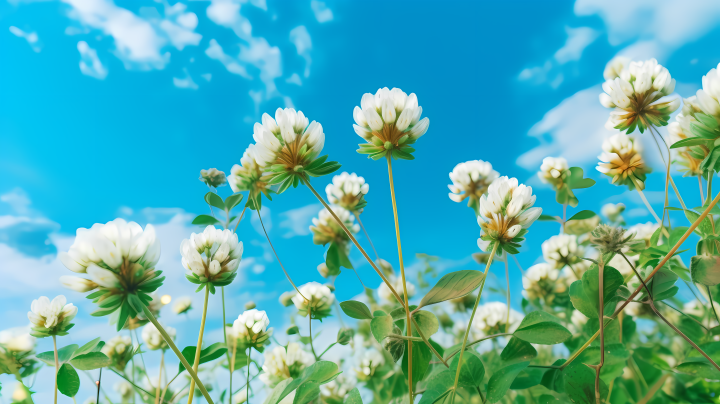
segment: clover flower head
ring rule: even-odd
[[[716,120],[720,118],[720,74],[718,70],[720,67],[720,63],[717,68],[711,69],[702,79],[702,89],[696,92],[697,104],[700,108],[702,112],[715,118]]]
[[[647,222],[636,224],[631,226],[627,229],[626,234],[633,234],[635,240],[641,240],[645,242],[646,247],[651,247],[651,239],[653,235],[659,228],[659,224],[655,222]]]
[[[192,309],[192,301],[190,297],[186,296],[178,297],[172,308],[174,313],[179,315],[187,312]]]
[[[321,396],[324,402],[343,402],[343,400],[356,385],[355,380],[347,377],[342,373],[336,378],[328,383],[321,385],[320,388]]]
[[[490,302],[479,306],[471,326],[472,331],[477,338],[502,332],[512,332],[513,328],[522,320],[523,316],[512,308],[510,311],[510,325],[506,328],[507,314],[507,304],[500,302]],[[511,331],[505,331],[507,329]]]
[[[604,80],[613,80],[618,77],[620,77],[621,72],[631,63],[631,59],[621,56],[616,56],[608,62],[604,70],[603,74]]]
[[[60,278],[63,285],[79,292],[97,291],[89,296],[102,308],[92,314],[98,316],[113,314],[122,306],[126,306],[125,310],[119,311],[130,318],[137,316],[139,306],[148,304],[151,299],[149,295],[161,285],[164,278],[160,276],[163,272],[154,270],[160,256],[160,244],[156,237],[154,227],[148,224],[144,230],[136,222],[127,222],[121,218],[104,224],[94,224],[90,229],[78,228],[75,240],[68,252],[59,252],[59,258],[65,267],[76,273],[86,274],[89,279],[65,276]],[[119,331],[126,322],[124,318],[117,322]]]
[[[635,234],[627,232],[623,229],[619,227],[615,227],[601,223],[596,229],[591,232],[590,241],[602,254],[626,252],[635,244],[642,241],[634,239]]]
[[[293,302],[293,298],[297,293],[297,292],[293,290],[294,291],[290,291],[284,292],[282,293],[279,298],[279,302],[285,307],[289,307],[289,306],[294,304]]]
[[[242,404],[246,402],[247,400],[247,389],[240,389],[240,390],[233,398],[233,404]]]
[[[480,160],[473,160],[457,164],[449,175],[452,184],[448,185],[450,190],[449,197],[451,200],[458,203],[468,199],[468,205],[477,211],[480,197],[487,192],[489,185],[499,177],[498,171],[493,170],[491,163]]]
[[[619,133],[605,140],[602,145],[603,153],[598,157],[600,161],[596,169],[600,172],[610,177],[613,184],[622,185],[627,185],[631,190],[638,186],[642,190],[645,186],[644,182],[647,174],[651,171],[642,158],[642,149],[637,139],[628,136],[622,133]]]
[[[34,350],[36,342],[36,338],[31,335],[29,331],[29,327],[16,327],[0,331],[0,347],[8,351],[15,353],[22,353]]]
[[[382,282],[378,288],[378,294],[381,299],[386,302],[392,304],[397,303],[397,300],[385,282]],[[391,276],[389,280],[395,290],[401,298],[404,298],[404,292],[402,279],[401,277]],[[409,282],[406,282],[407,291],[408,295],[407,298],[409,299],[413,297],[416,293],[416,289],[415,285]]]
[[[192,233],[190,238],[182,241],[181,246],[182,264],[190,272],[185,276],[190,282],[211,287],[210,291],[214,293],[214,287],[228,285],[234,280],[243,252],[243,243],[239,241],[237,234],[228,229],[222,230],[209,225],[201,234]]]
[[[389,89],[385,87],[378,90],[375,94],[367,93],[363,95],[360,107],[356,106],[353,112],[355,132],[368,143],[360,145],[359,153],[368,154],[370,158],[378,159],[390,153],[393,158],[410,159],[414,158],[411,153],[415,151],[410,145],[414,143],[427,132],[429,125],[429,118],[420,119],[422,112],[422,107],[418,106],[417,96],[413,93],[408,96],[405,92],[398,88]]]
[[[331,183],[326,186],[326,192],[328,200],[331,204],[344,208],[352,212],[361,213],[368,202],[364,198],[369,190],[369,184],[366,183],[364,178],[354,173],[350,174],[344,172],[339,175],[334,176]]]
[[[13,403],[25,403],[28,398],[30,398],[30,396],[26,387],[21,383],[17,383],[11,397]]]
[[[528,300],[543,299],[550,306],[555,299],[555,295],[563,293],[567,291],[567,287],[564,282],[558,281],[561,272],[553,265],[546,263],[540,263],[529,267],[522,279],[523,287],[523,294]]]
[[[298,310],[299,314],[304,317],[311,311],[312,317],[320,319],[326,317],[330,314],[335,297],[329,287],[315,282],[309,282],[299,288],[300,293],[292,297],[292,301]]]
[[[643,62],[631,62],[624,65],[618,74],[616,70],[620,63],[610,68],[606,68],[606,78],[611,77],[602,85],[604,93],[600,94],[600,102],[604,107],[613,109],[605,126],[609,129],[617,129],[631,133],[637,128],[642,133],[650,126],[658,127],[667,125],[670,114],[680,106],[680,101],[679,97],[663,99],[674,91],[675,83],[666,68],[658,64],[654,58]]]
[[[97,404],[97,402],[95,397],[90,397],[82,404]]]
[[[708,152],[700,146],[687,146],[675,148],[671,150],[675,156],[675,162],[684,168],[678,170],[684,172],[686,176],[693,176],[702,175],[701,163],[706,157]],[[686,116],[682,113],[675,116],[675,121],[668,124],[668,143],[671,145],[683,140],[697,137],[693,132],[690,125],[703,125],[692,116]]]
[[[272,328],[268,329],[269,319],[265,311],[260,311],[256,309],[252,309],[244,312],[235,320],[232,327],[235,335],[241,345],[247,347],[259,347],[265,345],[273,332]]]
[[[532,193],[532,188],[523,184],[518,184],[517,179],[504,176],[496,179],[488,188],[488,193],[481,196],[479,205],[478,223],[483,231],[477,243],[481,250],[488,251],[493,248],[495,243],[499,243],[498,252],[502,252],[503,249],[513,254],[517,253],[517,248],[524,239],[522,237],[530,226],[542,213],[542,208],[532,206],[537,198]]]
[[[147,323],[143,328],[142,334],[142,338],[149,350],[163,350],[168,348],[168,345],[160,332],[153,323]],[[171,338],[175,340],[176,334],[176,329],[172,327],[167,326],[163,326],[164,329]]]
[[[541,247],[543,254],[543,258],[556,269],[561,269],[567,266],[571,266],[581,261],[585,251],[583,247],[578,244],[577,235],[560,234],[552,237],[544,242]]]
[[[119,381],[114,386],[114,390],[120,395],[123,402],[129,402],[132,398],[135,392],[134,391],[133,386],[129,383],[125,381]]]
[[[225,185],[227,181],[225,173],[215,168],[206,169],[201,170],[199,180],[205,183],[209,187],[217,188]]]
[[[327,279],[330,275],[329,270],[326,263],[324,262],[320,264],[317,267],[318,272],[322,277]]]
[[[31,331],[31,335],[38,338],[41,338],[53,335],[67,335],[69,330],[74,325],[70,323],[77,313],[79,309],[71,303],[68,304],[65,296],[59,295],[51,301],[46,296],[42,296],[38,299],[34,300],[31,305],[31,311],[27,314],[32,326]]]
[[[542,162],[538,176],[542,182],[552,185],[554,189],[558,189],[563,182],[562,177],[563,173],[569,169],[568,164],[566,159],[562,157],[545,157]]]
[[[327,209],[323,209],[319,213],[318,217],[312,219],[312,224],[309,228],[313,234],[313,243],[320,245],[324,245],[333,242],[343,246],[348,243],[350,239],[343,229]],[[354,215],[348,210],[339,206],[332,206],[331,208],[335,214],[350,232],[355,234],[360,231],[360,226],[355,221]]]
[[[120,371],[124,370],[127,364],[133,355],[133,346],[130,337],[122,336],[119,335],[112,338],[105,344],[101,350],[111,361],[111,366]]]
[[[604,205],[601,209],[601,214],[605,217],[611,222],[623,222],[623,219],[621,215],[624,211],[626,207],[623,203],[618,203],[616,204],[610,203]]]
[[[292,342],[285,347],[277,347],[264,353],[265,361],[262,368],[264,372],[259,377],[267,386],[272,387],[276,386],[281,381],[291,377],[295,378],[308,366],[315,362],[312,355],[302,349],[298,343]]]
[[[355,369],[357,378],[358,380],[365,381],[369,380],[374,374],[377,369],[385,364],[385,358],[376,348],[370,348],[364,352]]]
[[[265,174],[261,166],[256,162],[256,144],[250,144],[244,152],[239,164],[233,165],[228,181],[233,192],[249,191],[251,197],[262,193],[268,196],[270,191],[267,183],[269,176]]]
[[[633,275],[632,267],[623,257],[618,254],[613,256],[613,258],[609,261],[607,265],[612,267],[619,271],[623,277],[627,277]],[[633,267],[637,265],[638,257],[627,256],[628,260],[632,263]]]

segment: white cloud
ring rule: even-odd
[[[300,77],[297,73],[293,73],[290,77],[286,79],[286,82],[290,84],[295,84],[299,86],[303,85],[302,84],[302,81]]]
[[[310,233],[309,227],[311,223],[312,218],[318,215],[318,212],[323,208],[321,204],[312,204],[289,210],[281,213],[280,215],[283,219],[278,226],[289,230],[282,236],[285,238],[289,238],[297,236],[304,236]]]
[[[295,46],[298,54],[305,60],[306,64],[304,72],[304,77],[308,78],[310,73],[311,59],[310,52],[312,49],[312,43],[311,38],[305,26],[299,26],[290,31],[289,39]]]
[[[173,77],[173,83],[176,87],[180,88],[191,89],[195,90],[199,88],[197,84],[193,80],[186,68],[183,69],[185,76],[184,78],[179,78]]]
[[[205,52],[208,57],[212,59],[217,60],[223,64],[228,71],[228,72],[239,75],[247,79],[253,78],[248,74],[247,69],[243,66],[234,58],[225,53],[222,48],[215,39],[211,39],[208,47]]]
[[[575,61],[579,60],[585,48],[595,40],[600,33],[590,27],[582,27],[576,28],[566,27],[566,32],[568,36],[565,45],[556,51],[554,55],[556,61],[561,64],[571,61]]]
[[[31,202],[26,192],[18,187],[0,196],[0,201],[10,205],[14,212],[21,214],[26,214],[30,212],[30,207]]]
[[[327,7],[326,3],[322,1],[316,0],[311,0],[311,7],[314,13],[316,19],[319,23],[323,23],[327,22],[332,21],[334,17],[331,9]]]
[[[108,71],[98,58],[96,50],[92,48],[84,41],[78,41],[77,48],[80,54],[81,58],[79,65],[82,74],[101,80],[107,77]]]
[[[210,73],[204,73],[206,74],[201,74],[201,77],[207,81],[210,82],[212,78],[212,74]]]
[[[17,37],[25,39],[27,43],[31,46],[32,50],[37,53],[41,51],[41,46],[39,42],[39,38],[36,32],[26,32],[14,26],[10,26],[9,29],[10,32]]]
[[[173,6],[166,5],[165,13],[166,19],[159,22],[160,28],[165,31],[170,41],[177,49],[181,50],[190,45],[197,46],[203,36],[194,31],[198,24],[198,19],[196,14],[191,12],[185,12],[186,6],[181,3],[177,3]]]

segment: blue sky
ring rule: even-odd
[[[114,334],[104,321],[87,316],[94,308],[77,293],[63,290],[56,278],[69,273],[56,258],[56,252],[68,249],[76,229],[120,217],[156,225],[164,249],[160,265],[168,279],[161,293],[195,296],[179,262],[179,242],[196,229],[189,220],[208,209],[201,198],[207,189],[197,178],[200,169],[214,167],[229,172],[252,139],[252,126],[263,113],[291,105],[322,124],[326,135],[325,152],[343,165],[342,170],[363,175],[371,186],[363,219],[380,254],[398,267],[386,168],[382,161],[373,162],[355,152],[360,139],[352,130],[352,110],[363,94],[386,86],[416,93],[431,126],[417,145],[416,161],[400,161],[394,166],[406,263],[412,272],[415,252],[441,256],[441,270],[479,269],[471,258],[480,231],[469,209],[447,199],[448,174],[458,162],[477,159],[489,160],[497,171],[532,185],[546,214],[560,213],[552,192],[533,177],[544,156],[563,156],[599,182],[595,188],[579,193],[581,208],[598,210],[605,202],[626,202],[629,223],[652,221],[637,195],[609,185],[594,169],[602,140],[614,133],[603,128],[607,113],[598,102],[604,64],[618,53],[638,59],[657,58],[677,80],[676,92],[686,98],[699,89],[702,75],[720,62],[720,56],[711,52],[720,37],[720,6],[710,1],[611,1],[591,0],[540,2],[321,1],[225,0],[175,2],[91,0],[43,1],[15,0],[0,4],[0,92],[0,276],[0,329],[27,325],[26,313],[33,298],[63,293],[80,307],[77,330],[60,345]],[[275,245],[296,282],[322,281],[315,268],[323,259],[324,248],[312,244],[308,227],[320,206],[307,189],[297,188],[275,198],[265,213]],[[280,330],[291,320],[276,298],[289,288],[254,220],[244,220],[238,231],[246,247],[240,276],[229,289],[228,318],[236,318],[246,300],[254,299]],[[539,260],[541,242],[558,231],[556,224],[536,223],[519,258],[525,268]],[[187,321],[166,311],[164,320],[181,330],[180,345],[193,344],[199,315],[196,310]],[[648,196],[659,210],[663,182],[654,145],[646,143],[647,157],[657,168],[648,183]],[[337,281],[339,300],[346,300],[363,291],[352,273],[343,273]],[[352,256],[365,283],[376,286],[380,281],[355,250]],[[678,180],[683,192],[698,201],[696,181]],[[209,319],[215,328],[221,323],[218,303],[212,302]],[[518,291],[521,274],[511,266],[511,285]],[[319,191],[331,180],[327,177],[313,181]],[[504,286],[503,267],[492,268]],[[49,349],[48,341],[39,341],[39,351]]]

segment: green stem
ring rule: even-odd
[[[266,230],[259,210],[256,210],[258,217],[267,240],[270,245],[272,250],[286,277],[293,287],[297,293],[301,296],[306,300],[308,300],[299,290],[293,281],[283,265],[272,243]]]
[[[337,344],[337,342],[333,342],[320,354],[318,359],[321,359],[324,354],[330,349]]]
[[[248,348],[247,367],[247,378],[246,387],[246,400],[248,404],[251,404],[249,403],[250,395],[250,390],[249,392],[250,386],[250,367],[252,346]]]
[[[247,209],[247,205],[245,205],[241,213],[240,217],[239,217],[234,230],[234,233],[237,233],[237,229],[239,225],[239,224],[243,218],[246,210]]]
[[[222,327],[224,339],[225,346],[228,347],[227,339],[226,320],[225,296],[224,291],[224,287],[221,287],[222,303]],[[229,349],[226,349],[226,355],[228,363],[229,373],[229,391],[232,391],[232,384],[233,372],[231,364],[230,351]]]
[[[379,255],[376,250],[372,241],[361,220],[360,217],[359,213],[355,211],[353,211],[353,213],[357,220],[367,239],[370,244],[372,249],[378,260],[380,259]]]
[[[161,395],[162,374],[164,365],[164,350],[161,350],[160,371],[159,369],[156,391],[155,404],[159,404],[159,402]]]
[[[58,390],[57,381],[57,376],[59,372],[59,362],[57,346],[56,340],[56,336],[54,335],[52,336],[53,340],[54,352],[55,367],[54,388],[54,403],[57,404],[57,394]]]
[[[412,337],[412,325],[408,299],[407,287],[402,250],[400,234],[398,214],[394,185],[392,167],[392,160],[391,153],[387,153],[388,174],[391,193],[391,197],[394,216],[394,220],[400,268],[403,285],[404,298],[406,317],[406,333],[408,337]],[[413,388],[412,365],[412,341],[408,339],[408,351],[407,355],[408,361],[408,383],[410,404],[413,404],[413,396],[412,392]]]
[[[506,254],[505,265],[505,270],[507,289],[507,309],[506,322],[505,333],[509,332],[510,322],[510,314],[511,296],[509,280],[508,256],[511,254]]]
[[[156,398],[156,396],[144,389],[137,385],[131,380],[127,378],[127,376],[119,372],[118,372],[112,368],[108,368],[117,375],[124,379],[133,386],[135,390],[133,392],[134,395],[137,389],[138,390],[146,394],[154,399]]]
[[[715,317],[719,324],[720,322],[720,317],[718,317],[718,313],[717,312],[712,298],[712,294],[710,289],[709,286],[706,285],[706,287],[709,299],[709,302]]]
[[[459,375],[462,368],[462,358],[467,345],[467,342],[471,326],[479,304],[484,287],[488,272],[494,258],[499,242],[496,241],[485,268],[483,275],[483,279],[480,285],[480,288],[467,326],[465,332],[459,355],[458,368],[456,373],[452,390],[450,404],[454,403],[459,380]]]
[[[665,374],[655,383],[652,386],[644,397],[640,400],[639,400],[637,404],[646,404],[663,385],[666,380],[672,375],[668,374]]]
[[[309,306],[310,302],[308,302],[308,308],[309,328],[309,336],[311,351],[316,361],[320,361],[314,350],[313,344],[312,325],[312,308]]]
[[[149,375],[147,372],[147,368],[144,361],[144,357],[142,353],[142,351],[140,351],[140,356],[143,367],[144,372],[149,385],[152,386],[152,382],[149,377]],[[140,338],[138,337],[137,328],[132,331],[135,335],[135,339],[138,343],[139,346],[140,344]]]
[[[198,371],[203,339],[204,330],[207,313],[207,309],[209,296],[209,289],[210,285],[205,284],[205,295],[202,318],[201,319],[201,324],[197,343],[193,369],[196,374]],[[190,387],[188,400],[188,404],[192,404],[192,400],[194,395],[195,385],[195,379],[192,379],[190,383]]]

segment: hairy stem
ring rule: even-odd
[[[207,314],[207,310],[209,295],[209,285],[206,285],[205,290],[205,294],[203,310],[200,329],[197,343],[195,357],[193,366],[193,370],[196,374],[199,367],[203,338],[205,323]],[[190,387],[188,400],[188,404],[192,404],[192,400],[194,395],[195,385],[195,379],[193,378],[190,383]],[[198,385],[199,388],[199,382]]]
[[[54,388],[54,403],[57,404],[57,394],[58,390],[57,381],[57,376],[59,372],[59,362],[57,346],[56,340],[56,336],[54,335],[52,336],[53,340],[54,353],[55,367]]]
[[[299,290],[293,281],[283,265],[272,243],[266,230],[259,210],[256,210],[261,226],[274,254],[284,273],[286,277],[298,294],[306,300],[307,299]]]
[[[234,231],[234,233],[237,233],[237,229],[239,225],[239,224],[243,218],[246,210],[247,209],[247,205],[245,205],[242,211],[240,216],[237,221]]]
[[[702,177],[699,173],[697,176],[699,185],[699,190],[701,199],[701,203],[705,203],[705,199],[703,191]]]
[[[373,243],[360,218],[359,212],[353,211],[353,213],[361,227],[375,255],[378,260],[380,259],[379,255],[375,248]]]
[[[641,189],[641,184],[638,180],[631,176],[634,183],[637,191],[645,205],[657,222],[661,228],[664,234],[669,237],[666,230],[664,229],[664,225],[662,220],[657,215],[652,207]]]
[[[310,306],[308,306],[309,329],[309,336],[311,351],[316,361],[320,360],[315,352],[313,345],[312,324],[312,310]]]
[[[462,358],[467,345],[467,342],[471,326],[479,304],[486,280],[488,272],[496,253],[499,243],[495,241],[495,244],[487,262],[478,294],[467,326],[465,332],[459,355],[459,364],[455,376],[450,404],[454,403],[457,388],[459,380],[459,374],[462,367]]]
[[[411,338],[412,335],[412,327],[411,316],[409,307],[408,296],[401,242],[399,224],[398,214],[393,177],[391,152],[387,156],[388,173],[394,217],[395,228],[401,276],[403,287],[404,299],[406,315],[406,335]],[[413,396],[412,392],[413,388],[412,367],[412,341],[408,340],[408,383],[410,402],[412,404],[413,400]]]

